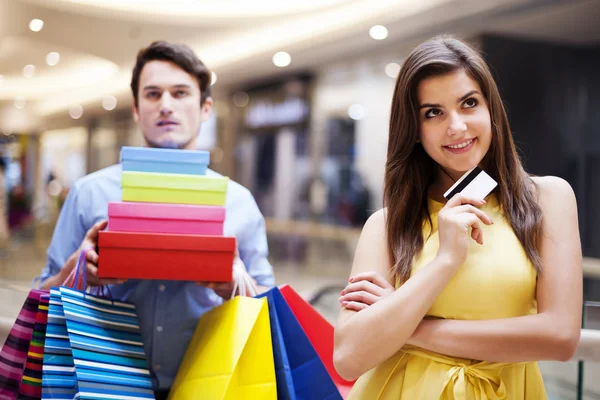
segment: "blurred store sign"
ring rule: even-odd
[[[270,99],[265,99],[255,102],[251,101],[245,119],[245,124],[250,128],[259,128],[271,126],[294,125],[302,122],[308,117],[309,109],[307,102],[299,98],[286,98],[281,102],[274,102]]]
[[[292,77],[263,85],[254,87],[232,95],[236,106],[245,108],[243,123],[244,127],[250,130],[257,130],[306,124],[308,122],[310,111],[308,88],[311,76],[305,75]]]

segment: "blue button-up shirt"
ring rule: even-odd
[[[222,303],[222,299],[214,291],[191,282],[180,281],[128,280],[124,285],[111,285],[110,289],[114,298],[134,304],[137,310],[141,332],[152,376],[155,389],[167,389],[171,386],[201,314]],[[49,249],[47,265],[38,279],[42,281],[58,273],[70,255],[78,249],[87,231],[98,221],[107,219],[108,202],[122,200],[121,184],[122,166],[118,164],[91,174],[77,181],[71,189],[61,210]],[[227,193],[224,235],[236,237],[240,256],[251,276],[262,286],[274,286],[273,268],[267,259],[268,251],[264,219],[251,193],[244,187],[230,180]],[[220,176],[216,172],[208,170],[207,176]]]

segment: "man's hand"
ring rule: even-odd
[[[200,281],[196,284],[212,289],[218,295],[224,299],[227,300],[231,299],[235,283],[234,281],[228,282],[212,282]],[[235,252],[234,261],[232,267],[236,266],[245,270],[247,270],[243,262],[239,256],[237,248]],[[260,287],[254,279],[255,278],[250,277],[254,284],[255,288],[257,288],[257,294],[264,292],[267,288]],[[233,295],[235,296],[239,295],[239,285],[238,288]]]
[[[99,232],[105,229],[108,221],[104,220],[97,223],[88,230],[78,250],[74,254],[78,261],[81,251],[88,249],[86,256],[85,263],[86,280],[88,286],[101,286],[109,284],[122,284],[127,280],[119,279],[101,279],[97,277],[98,265],[98,261],[99,257],[96,251],[98,240]]]
[[[234,282],[214,282],[198,281],[197,284],[208,288],[213,290],[216,294],[223,298],[223,299],[228,300],[231,298],[234,285]],[[238,293],[234,294],[237,295]]]

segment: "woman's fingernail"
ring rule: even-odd
[[[340,293],[340,296],[343,296],[344,295],[344,291],[343,289]]]
[[[347,301],[343,301],[342,304],[344,306],[345,306],[349,303]]]

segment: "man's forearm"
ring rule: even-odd
[[[46,279],[42,284],[41,288],[47,290],[53,287],[58,287],[62,285],[76,265],[78,257],[78,251],[75,251],[67,260],[61,269],[58,273]]]

